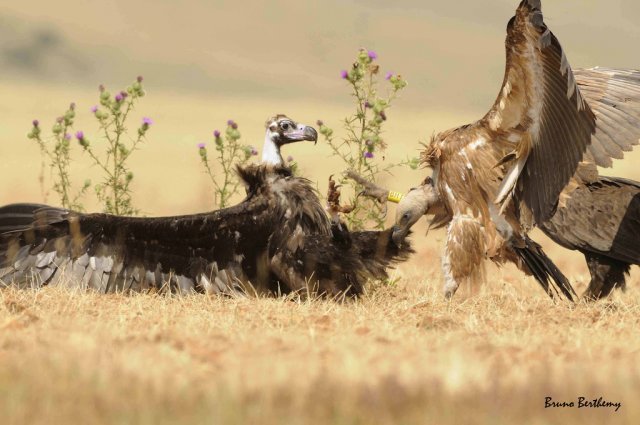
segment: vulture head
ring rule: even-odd
[[[266,164],[279,165],[285,165],[280,151],[282,146],[291,143],[302,141],[310,141],[317,142],[317,131],[312,127],[301,124],[296,122],[281,113],[269,119],[266,123],[266,130],[263,151],[262,162]]]
[[[431,178],[427,177],[421,186],[410,189],[408,193],[402,197],[397,206],[395,223],[393,227],[392,239],[396,245],[400,246],[412,227],[423,215],[430,214],[436,215],[428,228],[436,228],[441,227],[448,222],[448,215],[438,195]]]

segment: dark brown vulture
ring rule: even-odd
[[[527,233],[533,226],[542,224],[554,215],[560,194],[573,178],[585,183],[594,178],[595,165],[611,166],[611,158],[618,158],[640,140],[640,108],[637,99],[637,75],[636,71],[588,70],[573,73],[558,40],[544,23],[540,0],[523,0],[507,25],[505,75],[501,90],[492,108],[483,118],[471,124],[445,131],[434,137],[423,153],[423,162],[433,169],[434,186],[449,216],[448,233],[442,264],[445,280],[445,295],[451,297],[462,282],[476,287],[476,282],[483,279],[483,259],[489,258],[498,263],[512,261],[526,272],[532,273],[550,295],[559,291],[571,300],[574,292],[567,281]]]
[[[583,296],[586,300],[593,300],[605,297],[616,287],[624,289],[626,285],[625,275],[633,264],[640,265],[640,183],[625,179],[613,177],[599,177],[594,181],[568,187],[561,195],[557,210],[553,217],[540,225],[540,229],[553,240],[566,248],[579,251],[585,256],[591,277],[591,281]]]
[[[298,124],[282,115],[267,121],[263,164],[238,168],[239,175],[246,185],[247,197],[236,206],[202,214],[156,218],[123,217],[104,214],[85,214],[52,207],[28,204],[15,204],[0,208],[0,286],[13,284],[25,287],[37,287],[62,283],[95,289],[102,292],[154,289],[168,289],[175,292],[242,293],[269,293],[274,294],[309,291],[330,296],[359,294],[366,278],[386,278],[386,267],[393,262],[405,259],[412,250],[408,247],[397,248],[391,239],[391,231],[350,232],[328,217],[309,181],[293,175],[282,163],[280,148],[284,144],[307,140],[315,141],[318,135],[313,128]]]

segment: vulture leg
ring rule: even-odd
[[[629,274],[630,264],[597,254],[587,252],[584,253],[589,269],[591,276],[591,280],[589,286],[583,295],[583,299],[590,301],[594,301],[608,296],[613,289],[617,287],[624,290],[626,287],[626,279],[625,274]]]
[[[447,238],[444,255],[442,259],[442,266],[445,282],[443,290],[445,297],[451,298],[460,286],[464,285],[471,289],[477,289],[484,279],[484,269],[483,262],[485,255],[485,243],[483,227],[475,218],[468,216],[455,215],[448,227]]]

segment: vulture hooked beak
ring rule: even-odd
[[[435,214],[434,218],[429,226],[429,229],[441,227],[447,221],[441,221],[449,216],[444,213],[441,201],[431,179],[427,177],[421,186],[410,189],[408,193],[403,196],[399,196],[398,206],[396,210],[396,219],[392,234],[392,238],[395,244],[399,246],[409,233],[412,226],[423,216],[429,214]]]
[[[279,114],[267,120],[265,139],[263,150],[262,162],[268,164],[284,166],[285,163],[281,154],[280,148],[287,144],[303,141],[310,141],[317,142],[318,134],[316,130],[312,127],[297,123],[283,114]]]
[[[407,195],[396,193],[398,201],[392,200],[391,191],[388,199],[399,204],[396,213],[396,220],[394,225],[392,228],[392,241],[399,247],[401,247],[404,240],[409,233],[411,228],[419,219],[426,212],[424,208],[417,208],[413,203],[409,203],[404,200]],[[411,199],[411,191],[416,189],[412,189],[408,194]]]
[[[392,228],[392,233],[391,237],[393,242],[396,246],[401,247],[408,233],[409,228],[404,228],[404,229],[396,225],[395,224]]]
[[[282,129],[281,145],[295,142],[304,141],[312,141],[317,143],[318,135],[317,131],[312,127],[301,124],[297,124],[297,126],[290,125]]]

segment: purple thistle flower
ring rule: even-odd
[[[340,74],[342,79],[347,79],[348,77],[348,72],[346,70],[342,70]]]
[[[394,74],[391,72],[387,72],[385,79],[388,80],[390,80],[393,76]]]
[[[138,83],[141,83],[143,81],[143,77],[142,76],[138,76],[136,80],[137,80]]]
[[[72,134],[66,133],[65,132],[64,139],[68,141],[71,140],[72,136],[70,135]]]
[[[124,91],[121,91],[120,94],[124,100],[128,95],[128,93]]]
[[[231,119],[230,118],[227,122],[227,123],[228,126],[232,126],[234,123],[235,122]]]
[[[57,119],[56,117],[56,122],[60,124],[64,121],[64,117],[58,117]]]
[[[251,147],[251,151],[250,152],[252,156],[256,156],[258,155],[258,151],[253,147]]]
[[[142,119],[143,125],[150,126],[154,123],[152,119],[148,117],[143,117]]]
[[[368,151],[364,152],[363,156],[368,159],[372,159],[374,156],[375,155],[371,152]]]
[[[90,109],[91,111],[91,112],[95,114],[98,110],[98,106],[96,105],[95,105]]]
[[[372,141],[368,139],[368,140],[365,141],[365,145],[370,147],[373,146],[373,142]]]
[[[197,145],[199,149],[205,149],[206,146],[205,143],[201,143],[203,142],[197,144]]]
[[[369,101],[365,101],[364,106],[364,108],[371,108],[372,105],[371,104]]]
[[[369,50],[368,52],[368,56],[371,60],[375,60],[378,57],[375,51]]]
[[[121,102],[123,101],[123,98],[121,94],[117,94],[115,97],[116,102],[120,103]]]
[[[84,135],[82,131],[77,131],[75,136],[77,140],[81,141],[84,140]]]
[[[213,134],[216,139],[220,137],[221,134],[219,130],[215,130],[213,133]]]
[[[321,120],[317,120],[316,124],[320,127],[324,125],[323,121]]]
[[[294,159],[290,154],[287,158],[287,162],[292,162]]]
[[[35,119],[32,122],[32,123],[34,127],[38,127],[39,125],[39,120]]]
[[[385,121],[387,120],[387,117],[385,112],[383,111],[381,111],[379,115],[382,120]]]

